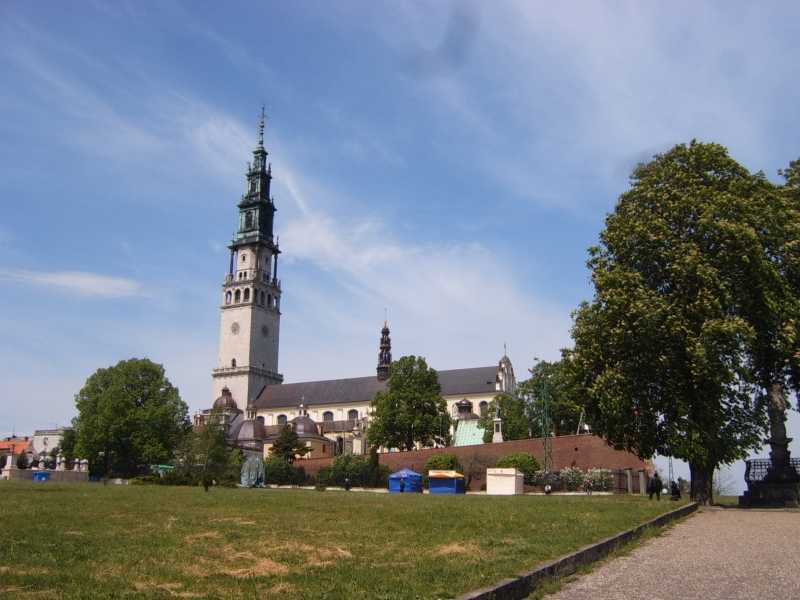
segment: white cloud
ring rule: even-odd
[[[130,279],[103,275],[94,273],[75,271],[57,271],[53,272],[22,270],[0,270],[0,280],[29,284],[60,289],[69,292],[86,297],[107,298],[114,298],[145,295],[143,288],[138,282]]]

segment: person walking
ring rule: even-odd
[[[663,485],[663,483],[658,473],[656,472],[651,480],[650,480],[648,488],[649,499],[652,500],[655,493],[657,501],[660,501],[660,497]]]

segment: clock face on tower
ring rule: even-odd
[[[233,322],[231,325],[231,330],[232,334],[237,335],[239,332],[240,328],[238,322]]]

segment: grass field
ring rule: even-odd
[[[0,597],[141,597],[264,598],[445,598],[489,584],[639,523],[677,506],[669,501],[652,502],[640,497],[518,497],[393,495],[332,491],[215,489],[205,494],[201,488],[142,486],[67,485],[2,482],[0,490]]]

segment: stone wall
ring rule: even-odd
[[[86,471],[78,471],[68,470],[62,471],[52,470],[48,470],[50,477],[49,481],[61,483],[79,483],[88,482],[89,473]],[[32,481],[34,473],[39,471],[31,469],[3,469],[1,473],[3,479],[18,481]]]
[[[425,463],[431,456],[444,453],[456,455],[466,471],[472,466],[474,471],[483,474],[486,467],[492,467],[498,459],[509,454],[523,452],[533,454],[542,465],[543,461],[543,448],[541,439],[535,438],[500,443],[458,447],[438,448],[408,452],[386,453],[379,454],[380,463],[387,466],[394,472],[402,468],[409,468],[419,472],[423,471]],[[614,449],[600,438],[592,435],[572,435],[552,438],[552,454],[554,471],[570,467],[578,467],[584,470],[591,468],[602,468],[614,470],[629,469],[633,470],[634,490],[638,492],[638,480],[637,471],[647,469],[649,465],[631,453]],[[316,475],[320,468],[328,465],[332,462],[331,458],[300,460],[296,462],[296,466],[302,466],[308,475]],[[471,489],[479,489],[485,481],[484,476],[472,478]]]

